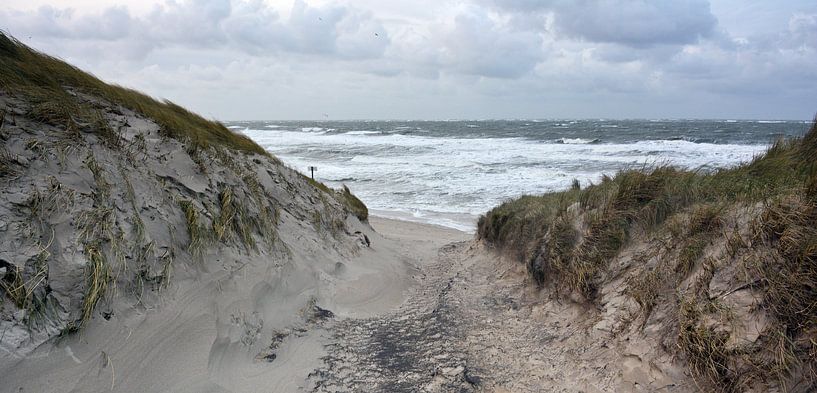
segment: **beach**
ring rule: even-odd
[[[298,391],[309,385],[309,374],[321,367],[336,321],[377,317],[393,311],[403,303],[426,267],[435,262],[439,248],[448,243],[468,241],[472,235],[436,226],[372,218],[373,230],[365,226],[358,228],[370,238],[371,245],[345,260],[327,260],[314,267],[319,252],[292,260],[291,264],[273,268],[264,264],[248,265],[239,271],[200,272],[173,285],[161,300],[148,308],[122,303],[115,305],[116,317],[93,324],[79,334],[57,339],[54,345],[42,346],[23,358],[4,356],[0,362],[4,374],[3,391],[65,392],[70,391],[161,391],[188,392],[219,391],[264,391],[287,392]],[[328,319],[310,319],[310,310],[304,310],[312,297],[320,299],[316,305],[334,314]],[[272,353],[269,348],[277,334],[288,334]],[[271,354],[275,354],[274,360],[264,359]]]
[[[155,309],[130,309],[129,314],[94,324],[80,334],[56,340],[55,345],[38,348],[24,359],[5,358],[0,366],[5,371],[4,387],[16,391],[59,392],[75,391],[270,392],[348,392],[369,391],[414,392],[486,391],[493,392],[548,391],[642,391],[632,387],[638,382],[649,389],[679,385],[659,369],[630,356],[618,340],[608,340],[608,332],[592,327],[600,322],[579,303],[548,301],[548,295],[532,286],[523,265],[497,255],[473,239],[473,235],[439,226],[372,217],[371,228],[362,228],[372,245],[342,263],[343,268],[328,269],[305,276],[292,269],[271,279],[267,267],[250,266],[229,278],[223,274],[206,274],[180,282]],[[320,285],[318,306],[332,315],[304,309],[304,293],[311,285]],[[278,289],[264,292],[257,288],[273,285]],[[648,350],[634,341],[626,346]],[[291,304],[292,316],[282,312]]]
[[[652,119],[625,119],[626,112],[602,110],[586,119],[542,119],[543,113],[518,119],[509,112],[489,117],[484,105],[462,106],[494,120],[357,120],[353,110],[337,121],[324,112],[318,120],[243,120],[223,122],[209,113],[204,117],[171,101],[103,81],[2,31],[0,38],[0,392],[311,392],[465,393],[488,392],[811,392],[817,390],[817,177],[817,121],[781,120],[774,110],[749,121],[720,111],[721,119],[679,119],[676,111],[653,112]],[[323,15],[299,0],[285,21],[332,26],[326,31],[364,33],[300,55],[325,56],[388,35],[376,27],[356,28],[341,7]],[[279,118],[281,107],[247,97],[224,106],[239,119]],[[232,12],[259,11],[265,19],[278,20],[263,3],[223,3],[205,12],[221,30]],[[311,35],[286,39],[289,43],[326,41],[311,28],[297,28]],[[439,85],[451,76],[431,70],[425,83]],[[308,91],[343,104],[334,89]],[[365,89],[380,104],[392,89]],[[393,101],[368,115],[387,119],[386,106],[404,108]],[[365,88],[339,71],[331,80]],[[166,49],[199,46],[174,38]],[[419,108],[413,108],[428,119],[451,119]],[[166,6],[198,9],[199,4],[168,2]],[[243,111],[249,102],[263,106],[263,112]],[[214,82],[216,66],[200,69]],[[109,10],[131,20],[126,7]],[[790,30],[808,20],[797,13]],[[279,93],[252,79],[267,95]],[[249,36],[230,26],[229,37]],[[51,16],[71,19],[72,9]],[[599,118],[602,113],[615,113],[620,119]],[[582,58],[589,61],[595,52],[582,50]],[[580,99],[581,107],[604,109]],[[545,104],[525,94],[525,103]],[[473,18],[451,18],[456,26]],[[158,5],[150,19],[166,12]],[[230,62],[233,76],[244,73]]]

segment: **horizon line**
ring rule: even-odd
[[[415,118],[411,119],[405,118],[334,118],[303,118],[299,119],[295,118],[287,119],[243,119],[215,120],[223,122],[269,122],[273,121],[288,122],[325,122],[330,121],[353,122],[357,121],[374,122],[378,121],[387,122],[461,122],[470,121],[477,122],[500,121],[526,121],[539,122],[562,121],[716,121],[727,122],[731,121],[740,122],[801,122],[807,124],[817,121],[817,118],[811,119],[785,119],[763,118],[683,118],[679,117],[675,118],[609,118],[599,117],[593,118],[590,117],[586,118],[486,118],[482,119],[464,118],[428,119]]]

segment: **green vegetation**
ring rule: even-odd
[[[99,113],[76,97],[76,93],[88,94],[135,111],[156,121],[165,135],[188,142],[196,147],[223,146],[244,152],[268,155],[263,149],[247,137],[232,132],[219,122],[207,120],[167,100],[160,102],[142,93],[122,87],[109,84],[58,59],[36,51],[0,31],[0,89],[27,99],[32,105],[29,115],[33,118],[64,129],[69,134],[76,133],[82,125],[88,124],[106,144],[112,147],[119,146],[119,139],[109,127],[97,127],[108,122],[99,122]]]
[[[270,169],[266,164],[283,165],[245,136],[233,133],[220,123],[207,120],[168,101],[161,102],[136,91],[108,84],[60,60],[36,51],[0,31],[0,94],[7,98],[13,111],[0,108],[0,141],[20,135],[26,151],[11,150],[16,144],[0,148],[0,180],[18,180],[17,175],[32,177],[32,191],[26,205],[30,214],[19,226],[23,237],[39,246],[56,222],[68,222],[75,231],[76,248],[85,255],[86,263],[82,283],[76,283],[84,291],[78,317],[63,330],[64,334],[77,331],[91,319],[96,305],[116,293],[118,284],[133,290],[140,303],[146,283],[156,289],[167,287],[177,258],[181,256],[174,240],[175,222],[162,216],[157,218],[167,222],[171,241],[165,242],[153,233],[156,206],[146,206],[145,200],[157,195],[138,196],[137,192],[154,174],[138,162],[153,157],[155,139],[176,138],[194,162],[202,179],[217,188],[218,195],[188,192],[185,188],[173,189],[161,175],[154,178],[164,200],[177,210],[174,219],[183,218],[189,238],[186,248],[193,260],[201,261],[214,240],[228,246],[243,245],[248,252],[257,251],[262,243],[272,252],[277,245],[285,247],[278,237],[277,227],[281,213],[274,191],[265,188],[258,174]],[[64,319],[65,306],[56,302],[50,292],[47,261],[50,255],[46,246],[38,256],[22,265],[5,264],[5,277],[0,277],[0,293],[31,316],[46,316],[39,321],[56,322]],[[326,203],[333,198],[364,221],[368,210],[347,188],[335,191],[318,182],[308,181],[319,190],[308,191],[321,199],[324,216],[317,224],[334,234],[343,233],[346,214],[336,203]],[[118,116],[132,110],[159,125],[159,138],[146,129],[125,139],[120,133]],[[32,156],[37,160],[57,159],[60,171],[46,178],[44,188],[28,166]],[[92,177],[89,191],[78,192],[74,180],[83,182]],[[56,180],[65,172],[81,172],[79,178],[69,177],[66,185]],[[20,113],[25,122],[16,121],[14,113]],[[82,168],[71,167],[82,158]],[[245,153],[267,156],[244,157]],[[288,180],[285,185],[298,190]],[[55,244],[57,250],[67,244]]]
[[[314,180],[302,174],[302,177],[314,186],[325,193],[330,195],[340,202],[348,212],[353,214],[362,222],[366,222],[368,219],[368,209],[365,204],[350,191],[348,187],[344,185],[340,190],[334,190],[322,183]]]
[[[367,221],[368,217],[368,210],[365,204],[353,194],[351,192],[348,187],[344,185],[342,189],[337,193],[340,198],[340,200],[344,205],[348,211],[355,215],[359,220],[363,222]]]
[[[538,284],[550,286],[559,293],[578,293],[591,305],[600,302],[599,290],[614,275],[626,274],[625,291],[641,309],[642,327],[646,325],[654,309],[660,306],[679,323],[665,328],[677,338],[677,346],[703,390],[741,391],[761,383],[784,387],[792,383],[817,389],[817,193],[817,122],[803,138],[776,141],[764,154],[737,168],[708,171],[685,171],[666,166],[626,170],[582,190],[575,182],[569,190],[537,196],[525,196],[494,208],[478,221],[479,238],[527,264],[528,271]],[[773,318],[756,343],[740,345],[729,344],[736,312],[711,295],[710,283],[718,272],[736,277],[736,290],[754,291],[760,300],[757,308]],[[625,267],[611,267],[610,262],[618,257]],[[620,252],[631,245],[636,252],[624,254]]]
[[[331,188],[327,186],[323,183],[315,180],[305,175],[301,174],[302,177],[310,184],[322,191],[328,194],[332,194],[334,192]]]
[[[698,171],[684,171],[669,167],[646,168],[622,171],[613,178],[605,177],[600,184],[537,196],[525,196],[502,204],[481,217],[478,224],[479,238],[513,254],[529,264],[529,271],[540,283],[547,276],[587,295],[588,300],[593,300],[593,280],[611,257],[615,256],[635,229],[652,230],[660,226],[668,217],[681,212],[697,211],[686,238],[695,235],[685,251],[687,262],[699,255],[703,244],[698,241],[718,229],[718,205],[767,201],[782,195],[814,193],[817,174],[817,164],[811,159],[817,152],[817,131],[813,129],[803,140],[779,141],[764,155],[743,166],[706,173]],[[578,219],[585,227],[581,236],[572,223]]]

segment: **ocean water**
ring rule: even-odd
[[[763,151],[778,137],[804,135],[811,123],[802,121],[670,120],[488,120],[482,121],[255,121],[227,122],[228,127],[243,132],[288,165],[308,174],[307,166],[316,166],[315,178],[333,187],[347,186],[366,203],[373,215],[437,224],[473,232],[478,216],[503,201],[525,194],[538,194],[568,188],[574,178],[584,185],[599,181],[603,174],[613,175],[618,170],[657,164],[669,164],[684,168],[708,170],[731,166],[748,161]]]

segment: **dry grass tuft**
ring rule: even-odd
[[[270,207],[260,191],[260,185],[251,181],[255,177],[245,176],[246,188],[251,191],[251,197],[246,197],[241,198],[234,194],[230,187],[223,186],[219,196],[219,210],[213,221],[213,231],[218,241],[236,241],[244,245],[248,251],[257,251],[257,243],[255,239],[255,234],[260,235],[262,240],[271,248],[276,238],[277,214],[274,208]]]
[[[631,276],[627,282],[627,294],[633,298],[639,306],[641,310],[643,318],[642,327],[645,326],[652,312],[658,301],[661,289],[665,286],[664,272],[658,268],[648,269],[643,274]]]
[[[16,172],[17,161],[13,154],[9,153],[5,147],[0,147],[0,179],[14,175]]]
[[[716,391],[729,392],[733,391],[736,383],[735,376],[731,371],[729,365],[730,355],[725,347],[729,337],[729,332],[717,331],[700,323],[701,311],[696,304],[696,300],[683,299],[680,308],[680,329],[678,339],[678,346],[686,355],[687,361],[696,377],[705,379],[699,383],[699,388],[702,382],[707,386],[714,387]]]
[[[776,249],[778,258],[758,260],[752,267],[756,276],[760,277],[767,290],[764,304],[785,326],[790,333],[808,332],[817,329],[817,223],[817,204],[804,198],[791,197],[781,199],[770,204],[760,218],[759,234]]]
[[[214,232],[218,241],[224,241],[231,234],[230,230],[235,214],[233,210],[233,200],[232,202],[233,195],[230,188],[224,188],[220,193],[219,197],[220,201],[220,211],[218,217],[214,220],[213,225]]]
[[[188,246],[188,250],[193,257],[199,259],[203,256],[206,245],[210,238],[210,233],[207,229],[207,227],[200,222],[200,215],[198,210],[193,202],[188,200],[180,200],[179,204],[186,220],[190,241]]]
[[[349,212],[356,216],[361,222],[366,222],[368,218],[368,210],[365,204],[350,191],[348,187],[344,185],[338,193],[340,200]]]
[[[23,271],[17,265],[11,265],[6,267],[7,271],[0,281],[0,286],[4,291],[7,297],[19,308],[26,308],[26,307],[30,300],[29,295],[30,291],[26,288],[26,284],[23,278]]]
[[[109,266],[102,251],[98,245],[87,245],[85,248],[85,253],[88,259],[86,266],[86,293],[83,300],[81,322],[81,326],[87,323],[92,317],[93,312],[97,303],[105,296],[111,276],[111,271]]]
[[[104,169],[97,161],[92,151],[89,151],[88,155],[84,161],[87,167],[92,174],[95,183],[94,194],[94,201],[99,206],[103,206],[107,204],[109,199],[111,186],[105,178]]]
[[[105,118],[103,113],[95,109],[91,114],[90,122],[90,126],[105,146],[115,150],[121,150],[123,146],[122,140],[120,136],[111,126],[107,119]]]
[[[33,324],[43,321],[47,317],[48,295],[42,291],[48,278],[48,267],[47,262],[51,255],[48,249],[50,243],[45,246],[40,246],[40,251],[25,268],[5,263],[7,272],[0,279],[0,287],[8,298],[19,308],[26,310],[25,319],[30,329]]]
[[[664,167],[622,171],[614,177],[604,177],[600,184],[537,196],[525,196],[503,203],[479,218],[478,237],[528,264],[528,271],[539,284],[552,283],[556,289],[576,292],[592,303],[598,301],[598,289],[612,277],[625,273],[625,291],[641,308],[645,323],[658,304],[667,315],[678,315],[678,326],[661,328],[676,339],[677,346],[703,391],[740,391],[759,386],[809,391],[817,388],[817,196],[817,123],[802,139],[780,140],[751,162],[735,168],[712,171],[685,171]],[[736,332],[737,315],[719,299],[738,291],[761,300],[757,306],[771,321],[756,341],[729,341]],[[650,255],[623,258],[614,271],[608,265],[635,236],[640,241],[649,242]],[[726,293],[715,295],[725,285],[732,286]]]
[[[699,204],[691,207],[688,221],[683,231],[675,234],[675,241],[679,243],[679,248],[675,270],[678,279],[682,280],[687,277],[704,254],[705,249],[712,243],[712,239],[716,237],[723,225],[723,207],[716,204]]]
[[[88,106],[80,105],[78,99],[66,90],[71,89],[99,97],[115,105],[121,105],[156,121],[165,135],[200,147],[221,146],[244,152],[269,156],[263,149],[246,136],[232,132],[219,122],[207,120],[167,100],[161,102],[135,90],[109,84],[58,59],[36,51],[0,31],[0,88],[8,92],[31,98],[41,98],[40,102],[32,109],[31,116],[70,131],[79,121],[75,116],[88,111]],[[97,129],[103,135],[109,131],[103,129]]]

